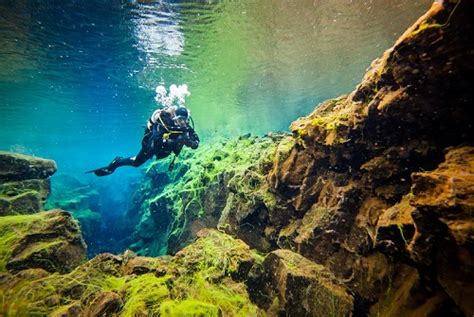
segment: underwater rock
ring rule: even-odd
[[[78,220],[81,227],[81,231],[85,240],[90,246],[94,246],[93,241],[99,236],[102,220],[102,216],[100,212],[101,202],[99,192],[89,184],[84,183],[72,175],[66,174],[54,175],[54,189],[48,199],[46,206],[49,209],[62,209],[72,213],[73,217]]]
[[[413,184],[410,202],[416,209],[412,213],[416,228],[415,234],[411,243],[407,248],[413,261],[422,265],[428,265],[436,273],[436,279],[445,291],[468,316],[474,314],[474,304],[471,299],[474,292],[474,223],[473,219],[474,209],[474,147],[460,147],[447,149],[445,162],[441,163],[437,169],[429,172],[421,172],[413,174]]]
[[[472,248],[474,233],[474,224],[472,216],[474,209],[474,147],[465,146],[446,149],[445,160],[433,171],[413,173],[411,192],[404,196],[401,202],[390,208],[386,209],[379,219],[377,227],[376,244],[386,253],[410,263],[415,262],[419,267],[424,279],[437,281],[440,286],[468,316],[474,312],[474,306],[469,299],[474,292],[473,269],[474,265]]]
[[[0,216],[19,214],[31,214],[43,210],[43,206],[50,192],[50,182],[49,177],[56,172],[56,165],[54,161],[20,154],[0,151]]]
[[[117,313],[122,305],[122,301],[119,295],[113,292],[103,292],[98,294],[92,299],[83,313],[83,316],[92,317],[105,316],[109,316]]]
[[[273,247],[262,230],[265,226],[259,226],[254,222],[269,209],[274,209],[278,202],[277,198],[267,190],[268,186],[265,178],[272,166],[276,144],[286,136],[275,135],[271,138],[250,137],[241,140],[235,139],[213,144],[205,144],[193,153],[185,152],[175,165],[175,169],[168,178],[169,184],[154,186],[156,177],[162,174],[167,167],[167,163],[157,162],[149,167],[147,173],[148,177],[137,194],[135,200],[137,204],[134,210],[140,217],[134,236],[136,241],[132,249],[142,255],[155,255],[167,253],[175,253],[193,240],[200,229],[208,227],[218,227],[242,239],[251,246],[269,251]]]
[[[85,256],[86,248],[80,232],[78,224],[74,221],[69,213],[61,210],[56,210],[29,215],[7,216],[0,218],[0,228],[1,236],[0,271],[5,271],[16,272],[31,268],[41,268],[50,272],[68,272],[85,260]]]
[[[252,299],[261,306],[266,308],[270,315],[301,316],[350,316],[353,309],[353,298],[341,284],[337,283],[335,278],[322,266],[317,264],[290,250],[279,249],[268,254],[261,265],[254,267],[247,282]]]
[[[66,210],[72,214],[75,219],[79,221],[82,234],[88,246],[88,257],[92,257],[101,252],[107,251],[112,252],[121,252],[129,246],[128,239],[137,221],[134,216],[126,215],[124,208],[124,200],[128,200],[130,194],[136,190],[132,190],[136,187],[131,184],[118,188],[114,188],[105,183],[98,182],[94,179],[81,178],[77,175],[71,174],[60,173],[51,178],[53,187],[45,208],[50,209],[61,209]]]
[[[2,182],[9,181],[17,181],[31,179],[46,179],[55,173],[57,169],[56,164],[54,161],[31,156],[16,153],[0,151],[0,179]]]
[[[74,176],[67,174],[54,175],[54,190],[48,199],[47,208],[52,209],[56,208],[71,211],[71,212],[83,210],[90,210],[94,212],[98,212],[100,208],[100,196],[98,191],[89,184],[82,182]]]
[[[427,291],[424,285],[425,281],[421,277],[416,269],[407,265],[403,265],[398,268],[396,273],[391,278],[390,286],[383,294],[378,302],[370,308],[370,316],[385,316],[389,317],[408,316],[459,316],[463,315],[453,305],[448,296],[444,292],[435,290]]]
[[[259,256],[251,251],[245,243],[216,230],[206,230],[199,233],[200,238],[181,251],[174,257],[152,258],[139,257],[127,250],[123,255],[101,254],[79,266],[69,273],[48,275],[44,270],[42,274],[21,274],[32,270],[27,270],[0,280],[0,296],[7,305],[0,305],[0,314],[21,312],[25,316],[39,312],[43,315],[62,316],[101,316],[108,315],[132,316],[177,315],[214,316],[258,316],[264,314],[256,305],[252,304],[244,284],[240,279],[245,279],[251,265],[259,260]]]
[[[474,285],[467,274],[472,272],[472,248],[443,248],[447,241],[465,241],[473,222],[472,214],[463,212],[460,206],[454,207],[462,216],[458,219],[446,219],[431,210],[440,210],[449,199],[442,195],[429,206],[416,206],[416,188],[423,188],[423,179],[427,182],[426,193],[441,194],[431,174],[419,172],[435,169],[443,160],[443,152],[447,147],[473,143],[472,110],[473,95],[465,79],[473,77],[473,4],[466,2],[435,2],[430,11],[412,26],[383,57],[374,62],[361,83],[353,93],[323,103],[311,114],[294,122],[291,127],[297,143],[283,162],[278,162],[269,177],[270,188],[295,209],[294,220],[280,231],[278,243],[324,265],[356,295],[356,311],[365,311],[378,296],[362,286],[366,277],[354,264],[362,263],[380,251],[389,258],[379,262],[388,265],[390,269],[379,276],[373,275],[370,279],[380,292],[391,287],[389,281],[395,279],[395,268],[405,262],[417,271],[422,281],[419,288],[411,288],[416,295],[430,292],[442,299],[442,307],[455,306],[446,295],[447,291],[432,273],[432,270],[451,271],[449,280],[455,294],[449,296],[468,314],[473,314],[462,299],[474,293],[467,285]],[[430,263],[437,260],[433,250],[458,250],[454,259],[463,258],[460,271],[447,264],[435,269]],[[458,181],[466,198],[472,179],[465,177]],[[465,168],[472,162],[472,158],[465,149],[462,153]],[[449,180],[457,179],[457,170],[449,170],[444,177]],[[412,239],[419,241],[418,248],[408,252],[411,246],[407,246]],[[450,187],[439,184],[448,194]],[[473,172],[464,170],[467,176]],[[400,289],[407,287],[401,283]]]

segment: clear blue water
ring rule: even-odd
[[[430,5],[430,1],[285,1],[281,0],[241,1],[159,1],[142,4],[122,1],[0,0],[0,149],[26,152],[55,159],[63,171],[85,170],[108,161],[117,154],[126,155],[136,152],[142,133],[141,127],[157,105],[153,99],[155,86],[187,83],[192,94],[187,103],[192,110],[199,133],[206,139],[214,135],[230,136],[250,132],[262,134],[270,130],[285,130],[292,120],[307,113],[320,101],[351,91],[358,82],[371,61],[382,53]]]
[[[250,132],[260,135],[270,131],[284,131],[293,120],[310,112],[318,102],[352,91],[371,61],[392,45],[396,38],[430,6],[431,1],[382,1],[324,0],[160,1],[137,1],[97,0],[0,0],[0,149],[32,154],[53,159],[58,163],[59,173],[70,173],[103,190],[102,213],[110,219],[126,210],[131,200],[127,185],[139,181],[140,172],[131,168],[120,169],[113,175],[99,180],[83,172],[104,165],[117,155],[128,156],[137,153],[147,118],[158,105],[154,99],[156,85],[187,84],[191,93],[186,104],[192,111],[197,131],[204,142],[211,142],[214,136],[235,136]],[[114,223],[105,223],[110,229]]]

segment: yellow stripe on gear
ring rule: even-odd
[[[180,134],[184,132],[182,131],[169,131],[168,133],[164,133],[163,135],[163,139],[166,140],[168,140],[170,136],[170,135],[175,134]]]

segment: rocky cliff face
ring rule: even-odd
[[[141,190],[135,196],[136,209],[130,214],[137,222],[131,248],[140,255],[175,254],[157,258],[138,256],[128,251],[122,255],[102,254],[81,265],[77,259],[58,266],[44,263],[62,263],[56,245],[68,246],[81,253],[74,224],[63,211],[0,218],[1,255],[0,268],[0,313],[21,315],[96,316],[119,314],[125,316],[175,315],[212,316],[367,316],[473,316],[473,270],[474,152],[472,118],[473,95],[469,80],[474,74],[474,3],[467,1],[438,1],[380,59],[375,60],[355,92],[320,104],[313,113],[294,122],[291,127],[292,135],[271,135],[261,138],[248,136],[205,146],[193,153],[187,152],[171,174],[161,162],[150,166]],[[61,244],[55,240],[29,246],[38,237],[61,239]],[[17,239],[16,231],[32,233]],[[55,224],[55,233],[49,232],[50,222]]]

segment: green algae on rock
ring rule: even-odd
[[[86,248],[81,236],[78,224],[74,221],[69,213],[59,210],[45,212],[29,215],[6,216],[0,218],[0,233],[1,237],[0,242],[0,271],[18,272],[27,268],[41,268],[51,272],[65,272],[69,271],[84,260]]]
[[[43,205],[50,192],[50,184],[49,177],[55,173],[56,169],[56,165],[54,161],[21,154],[0,151],[0,216],[18,214],[31,214],[43,210]]]
[[[246,244],[216,230],[207,230],[199,233],[200,238],[193,244],[182,250],[175,257],[155,258],[138,257],[130,252],[117,256],[109,254],[102,254],[79,266],[68,274],[35,274],[30,270],[22,271],[16,274],[3,277],[0,285],[2,300],[9,302],[13,300],[26,304],[21,309],[25,314],[56,315],[65,314],[95,316],[117,314],[121,316],[178,316],[183,313],[199,316],[257,316],[262,314],[259,308],[251,302],[245,286],[242,282],[253,263],[259,259],[259,255],[254,254]],[[145,264],[146,270],[138,269]],[[9,311],[0,311],[5,314]]]
[[[276,204],[277,198],[267,190],[266,176],[272,167],[278,140],[285,139],[287,144],[289,137],[277,136],[260,138],[250,137],[226,140],[213,144],[205,144],[194,153],[186,152],[180,159],[171,175],[165,177],[165,165],[160,162],[153,163],[147,170],[147,178],[136,198],[138,206],[135,210],[141,215],[135,233],[136,243],[131,247],[139,253],[151,255],[167,253],[174,253],[191,241],[199,229],[205,227],[215,227],[219,224],[227,232],[235,234],[238,229],[247,233],[236,235],[252,246],[259,245],[264,249],[270,249],[258,235],[251,236],[249,231],[239,225],[252,216],[251,211],[270,209]],[[220,211],[232,209],[232,214],[224,212]],[[238,199],[232,200],[234,195],[238,195]],[[155,232],[162,232],[157,237]]]
[[[203,146],[195,153],[185,152],[172,173],[166,173],[164,163],[156,162],[147,169],[145,183],[134,198],[137,223],[131,248],[144,255],[171,253],[176,255],[154,258],[143,257],[127,252],[122,255],[101,254],[67,272],[52,273],[51,266],[27,265],[8,266],[17,242],[14,232],[29,227],[29,220],[42,215],[6,217],[0,235],[6,251],[0,255],[8,271],[0,275],[1,314],[72,315],[86,314],[136,316],[164,315],[235,316],[283,315],[292,316],[434,316],[471,316],[474,312],[471,299],[473,292],[473,163],[472,90],[467,79],[473,77],[474,3],[465,1],[439,1],[381,57],[374,62],[361,83],[353,93],[321,104],[312,114],[292,123],[293,136],[244,137]],[[45,255],[34,247],[17,251],[33,250],[33,254]],[[202,227],[216,227],[225,232]],[[261,255],[249,247],[268,254]]]
[[[296,316],[349,316],[353,310],[353,299],[342,284],[337,281],[323,266],[317,264],[290,250],[278,249],[268,254],[261,265],[255,265],[248,278],[247,283],[253,300],[261,306],[266,308],[270,315],[276,314],[281,310]]]
[[[15,181],[31,179],[45,179],[54,174],[57,169],[56,164],[54,161],[17,153],[0,151],[0,180],[5,181]]]
[[[92,186],[81,181],[74,176],[69,174],[59,174],[54,176],[54,188],[45,205],[45,209],[61,209],[66,210],[72,214],[75,219],[79,221],[82,235],[89,246],[88,255],[95,251],[93,242],[97,240],[103,219],[100,211],[101,203],[101,199],[98,191]]]

